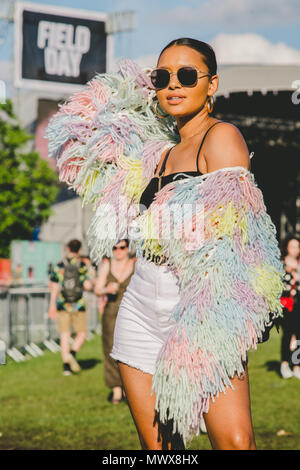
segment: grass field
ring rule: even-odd
[[[29,360],[24,363],[13,363],[10,359],[6,365],[0,367],[0,449],[45,449],[128,450],[140,449],[136,431],[126,402],[116,406],[106,401],[109,391],[105,386],[103,378],[103,364],[100,336],[94,336],[91,340],[86,342],[78,356],[82,369],[81,374],[68,377],[62,376],[60,353],[54,354],[46,351],[44,356]],[[272,449],[276,450],[300,449],[300,381],[295,378],[284,380],[279,376],[280,344],[280,337],[275,331],[268,342],[259,346],[258,351],[249,354],[249,372],[250,378],[253,421],[258,449]],[[211,449],[207,435],[202,435],[192,441],[189,449]],[[277,436],[278,430],[284,430],[289,435]]]

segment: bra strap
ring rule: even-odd
[[[218,121],[208,128],[201,142],[198,152],[196,160],[197,167],[197,171],[200,172],[198,166],[198,160],[201,149],[207,134],[208,134],[209,130],[217,124],[223,121]],[[159,176],[160,176],[164,173],[167,160],[171,151],[173,148],[172,146],[167,152],[162,164],[161,168],[159,172]]]
[[[196,163],[197,171],[200,172],[198,166],[198,161],[201,149],[205,139],[210,129],[213,128],[213,127],[223,121],[219,121],[217,122],[216,122],[211,126],[208,128],[201,142],[197,155],[196,159]]]
[[[159,176],[160,176],[164,173],[167,160],[168,156],[169,156],[170,152],[171,151],[173,147],[171,147],[167,152],[162,164],[161,168],[159,172]]]

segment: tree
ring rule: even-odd
[[[28,144],[33,137],[21,128],[13,111],[12,104],[8,99],[4,104],[0,104],[0,257],[9,257],[9,249],[11,241],[17,239],[28,240],[32,239],[33,229],[49,218],[51,214],[51,205],[55,200],[58,190],[58,178],[56,174],[36,151],[28,151]]]

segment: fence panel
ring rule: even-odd
[[[9,305],[9,301],[8,290],[3,290],[5,291],[0,292],[0,340],[4,341],[6,345],[9,345],[10,341],[10,326]]]
[[[87,309],[87,324],[88,332],[95,331],[97,331],[99,324],[98,304],[98,300],[96,295],[91,292],[85,292],[84,295],[86,303]]]
[[[10,327],[10,342],[9,346],[18,348],[22,347],[28,343],[29,337],[28,307],[29,297],[27,293],[26,289],[18,288],[14,288],[9,290]]]
[[[50,297],[50,293],[48,287],[16,287],[0,292],[0,340],[4,341],[7,348],[21,348],[31,343],[40,344],[49,339],[56,340],[59,338],[56,322],[48,318],[48,310]],[[87,307],[87,327],[88,333],[96,331],[99,331],[99,320],[97,304],[97,298],[93,293],[85,292]]]
[[[48,289],[40,289],[29,293],[29,319],[28,317],[29,324],[29,338],[30,342],[37,343],[41,343],[48,339],[49,334],[47,330],[48,322],[48,310],[50,294]]]

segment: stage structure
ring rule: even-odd
[[[300,66],[260,65],[225,66],[219,71],[220,81],[220,88],[217,95],[215,106],[215,116],[220,119],[231,122],[239,128],[244,136],[250,152],[254,151],[254,155],[251,161],[251,169],[254,173],[258,183],[263,191],[266,205],[272,219],[276,226],[279,238],[284,238],[288,232],[300,236]]]

